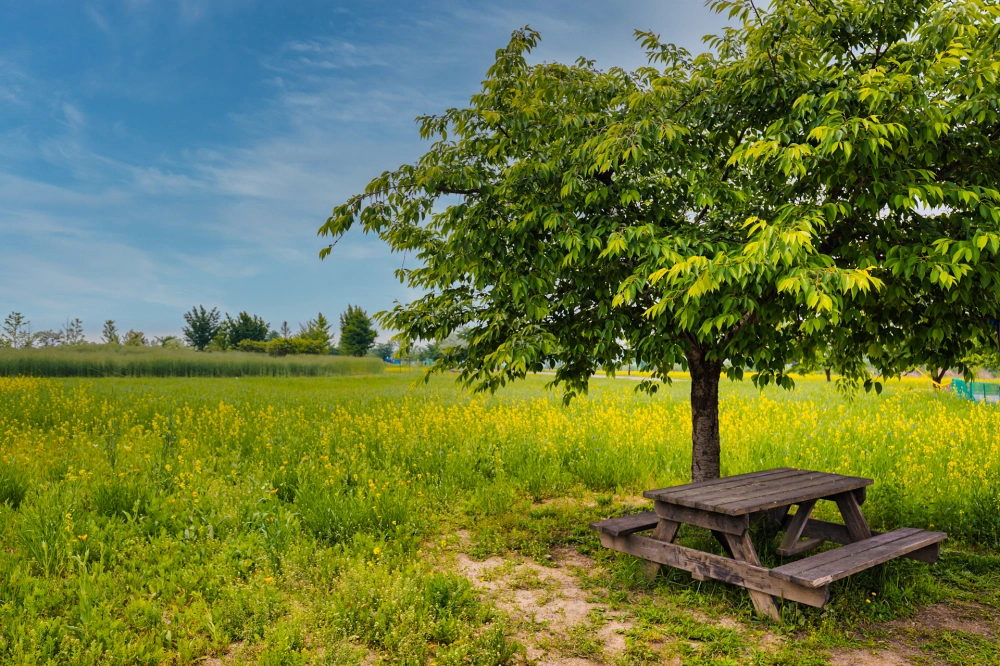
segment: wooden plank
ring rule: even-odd
[[[803,537],[812,537],[839,544],[850,544],[852,541],[846,525],[810,518],[807,522],[803,533]],[[908,559],[912,559],[929,563],[933,563],[937,561],[940,551],[940,542],[901,556]],[[883,533],[873,530],[872,535],[877,536]]]
[[[795,556],[814,549],[825,543],[825,540],[817,538],[806,538],[793,544],[788,548],[782,548],[777,550],[778,554],[784,557],[788,557]]]
[[[755,495],[749,493],[734,497],[724,502],[717,502],[718,507],[732,507],[750,511],[750,507],[759,507],[751,510],[762,510],[766,507],[779,506],[785,503],[797,503],[806,499],[816,499],[850,490],[871,483],[871,479],[829,474],[818,474],[810,478],[802,477],[789,480],[785,483],[777,484],[770,488],[763,489]]]
[[[654,504],[655,512],[660,518],[713,530],[738,535],[743,534],[749,527],[749,516],[730,516],[676,505],[658,500]]]
[[[857,542],[786,565],[771,570],[771,576],[809,587],[824,587],[831,582],[911,552],[920,550],[946,539],[946,534],[939,532],[932,532],[910,528],[903,528],[858,542]]]
[[[834,492],[843,491],[845,484],[849,489],[865,481],[860,479],[855,482],[833,482],[834,479],[855,479],[821,472],[802,472],[797,475],[764,480],[739,488],[722,490],[690,497],[685,496],[680,498],[667,500],[683,505],[735,515],[774,508],[786,504],[796,503],[796,500],[817,498],[823,495],[816,493],[789,492],[793,489],[800,489],[817,487],[824,484]],[[763,497],[775,500],[768,502],[759,501]],[[783,502],[782,498],[791,498]]]
[[[832,497],[837,504],[852,541],[861,541],[872,537],[871,531],[862,513],[854,495],[848,491]]]
[[[768,569],[747,563],[638,535],[616,536],[601,533],[601,539],[603,546],[648,560],[690,572],[706,578],[711,578],[769,594],[781,598],[820,608],[828,601],[828,590],[820,588],[809,588],[771,577]]]
[[[678,531],[680,524],[676,522],[668,520],[660,519],[657,526],[651,534],[652,538],[668,543],[673,541]],[[654,580],[659,574],[662,568],[662,564],[646,561],[643,566],[643,571],[647,580]]]
[[[792,470],[791,472],[759,479],[754,479],[740,485],[714,489],[704,489],[691,493],[686,493],[680,496],[680,499],[693,502],[714,503],[723,499],[755,496],[773,489],[779,489],[785,487],[790,483],[796,483],[827,476],[827,473],[802,470]]]
[[[799,471],[792,468],[776,468],[774,469],[766,470],[724,477],[663,488],[647,491],[643,493],[646,498],[653,499],[658,499],[657,495],[661,493],[674,493],[706,487],[713,486],[738,480],[742,480],[766,476],[787,471]]]
[[[761,510],[765,510],[786,504],[793,504],[809,499],[815,499],[847,491],[851,491],[858,487],[871,484],[872,480],[855,477],[838,476],[840,478],[818,478],[759,494],[755,497],[749,496],[715,504],[714,510],[724,513],[736,515]]]
[[[756,566],[761,566],[748,533],[745,532],[739,536],[723,533],[724,537],[729,545],[735,559]],[[771,595],[765,592],[748,588],[752,603],[758,612],[776,622],[780,622],[780,615]]]
[[[796,548],[810,514],[815,505],[816,500],[806,500],[798,505],[798,509],[788,522],[783,539],[777,551],[780,556],[789,556],[801,551],[796,551]]]
[[[867,496],[867,487],[862,487],[856,489],[852,491],[859,506],[864,504],[866,500]]]
[[[654,528],[659,524],[659,518],[654,511],[640,513],[612,518],[592,523],[588,527],[599,532],[615,535],[626,535]]]
[[[823,566],[851,556],[851,555],[901,539],[920,531],[912,528],[901,528],[901,529],[874,537],[863,542],[857,542],[832,550],[777,567],[773,571],[778,570],[789,575],[795,575],[812,570],[819,566]]]
[[[681,486],[653,491],[647,491],[644,496],[674,503],[694,502],[703,496],[730,495],[740,489],[757,487],[782,479],[792,478],[815,473],[789,468],[788,469],[772,470],[768,474],[759,476],[741,475],[734,477],[726,477],[709,482],[705,482],[697,487]]]

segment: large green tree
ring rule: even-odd
[[[327,353],[332,345],[332,340],[331,325],[322,312],[319,312],[317,318],[309,320],[304,326],[300,324],[300,332],[296,337],[305,340],[314,341],[319,345],[320,353]],[[287,324],[283,324],[283,329],[287,329]],[[287,334],[282,337],[289,337]]]
[[[202,352],[210,344],[220,331],[220,314],[216,307],[208,311],[202,306],[192,307],[190,312],[183,314],[188,326],[183,329],[183,333],[189,344],[197,350]]]
[[[269,329],[269,323],[258,316],[242,311],[235,318],[231,318],[227,313],[220,329],[224,333],[228,347],[235,347],[245,340],[262,342],[266,339]]]
[[[374,344],[377,336],[377,331],[373,328],[372,323],[366,312],[358,306],[348,305],[347,310],[340,315],[340,335],[339,350],[343,355],[360,357],[365,356]]]
[[[956,367],[991,334],[987,318],[1000,310],[1000,192],[999,9],[973,0],[887,0],[774,0],[766,10],[740,0],[713,3],[715,10],[729,13],[733,27],[708,41],[713,51],[694,56],[645,32],[637,35],[649,54],[649,66],[630,72],[579,59],[574,65],[528,63],[539,36],[529,29],[515,32],[467,107],[420,119],[421,135],[434,143],[418,161],[384,173],[335,211],[319,231],[338,238],[356,224],[419,260],[396,272],[400,280],[426,295],[378,316],[405,346],[469,328],[463,355],[444,353],[434,369],[458,366],[463,383],[486,391],[549,366],[568,398],[586,389],[593,371],[639,362],[662,381],[677,363],[691,371],[692,477],[697,481],[720,475],[718,389],[720,376],[793,386],[785,368],[823,356],[844,388],[881,388],[880,380],[916,366]],[[656,381],[638,386],[653,392]]]

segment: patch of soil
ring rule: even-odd
[[[571,549],[559,549],[553,552],[552,567],[547,567],[522,559],[505,560],[497,556],[478,562],[461,553],[457,557],[457,570],[470,579],[477,588],[486,592],[493,602],[526,628],[518,637],[526,647],[528,659],[540,666],[588,666],[599,662],[582,657],[561,655],[550,646],[574,640],[567,634],[572,628],[592,622],[591,612],[604,608],[587,600],[592,595],[581,587],[578,579],[572,572],[574,568],[593,569],[594,562]],[[622,633],[632,627],[625,618],[609,616],[590,636],[597,640],[603,648],[603,655],[593,657],[610,661],[625,650],[626,644]]]
[[[950,631],[957,631],[989,637],[1000,636],[1000,628],[997,611],[979,604],[966,602],[937,603],[920,610],[914,618],[901,619],[890,622],[889,627],[921,632],[939,629]]]
[[[912,666],[912,662],[902,657],[899,653],[887,650],[870,651],[862,650],[845,650],[830,655],[830,666]]]

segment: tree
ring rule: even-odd
[[[172,335],[167,335],[163,336],[155,336],[153,342],[153,346],[157,346],[165,348],[178,349],[183,348],[184,344],[182,340],[176,336]]]
[[[112,344],[117,345],[122,343],[114,321],[109,319],[104,324],[102,332],[102,339],[105,344]]]
[[[380,176],[334,211],[319,232],[338,238],[356,224],[421,263],[396,271],[402,282],[426,295],[377,316],[405,347],[419,339],[441,340],[463,325],[471,331],[462,361],[445,351],[433,370],[458,366],[460,382],[487,391],[551,365],[567,399],[586,390],[593,371],[639,362],[663,383],[676,362],[691,373],[692,479],[720,476],[718,389],[720,377],[793,387],[786,367],[829,347],[829,363],[842,390],[881,389],[881,380],[922,364],[971,371],[961,360],[991,333],[987,322],[1000,300],[1000,138],[998,8],[969,0],[884,2],[774,0],[765,12],[746,0],[713,2],[736,20],[735,27],[708,41],[714,52],[694,56],[647,33],[638,33],[651,64],[634,72],[597,68],[593,62],[530,64],[526,61],[539,36],[528,28],[514,33],[469,106],[420,119],[421,136],[434,141],[423,158]],[[655,392],[659,382],[645,381],[637,388]]]
[[[191,312],[183,314],[188,326],[183,329],[183,333],[189,344],[197,350],[203,352],[220,331],[220,315],[216,307],[207,312],[203,306],[192,307]]]
[[[39,347],[49,347],[58,346],[63,344],[63,332],[61,331],[44,330],[33,334],[33,344]]]
[[[63,344],[70,345],[79,345],[85,343],[82,321],[78,318],[71,320],[66,320],[62,334]]]
[[[360,357],[365,355],[373,345],[377,336],[377,331],[373,328],[371,318],[358,306],[348,305],[347,310],[340,315],[340,338],[339,349],[343,355]]]
[[[144,346],[148,346],[148,341],[143,332],[131,329],[124,335],[123,344],[126,346],[133,346],[137,347]]]
[[[396,345],[391,342],[386,343],[374,344],[368,351],[368,355],[377,358],[384,360],[391,359],[396,351]]]
[[[287,321],[283,321],[280,329],[279,330],[279,336],[284,339],[292,338],[292,332],[289,326]]]
[[[270,325],[257,315],[250,316],[247,312],[243,311],[234,319],[227,314],[223,327],[229,347],[234,347],[244,340],[264,342]]]
[[[13,312],[8,315],[4,321],[0,338],[5,346],[16,349],[28,348],[32,346],[34,339],[31,328],[30,322],[19,312]]]
[[[326,353],[330,348],[332,344],[332,336],[330,330],[330,323],[320,311],[316,319],[309,320],[305,326],[300,324],[300,331],[297,337],[306,340],[314,341],[320,345],[322,349],[322,353]],[[287,324],[282,327],[287,329]]]

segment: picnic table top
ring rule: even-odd
[[[873,479],[790,468],[779,468],[769,470],[726,477],[643,492],[645,498],[685,507],[729,515],[737,516],[823,498],[872,485]]]

